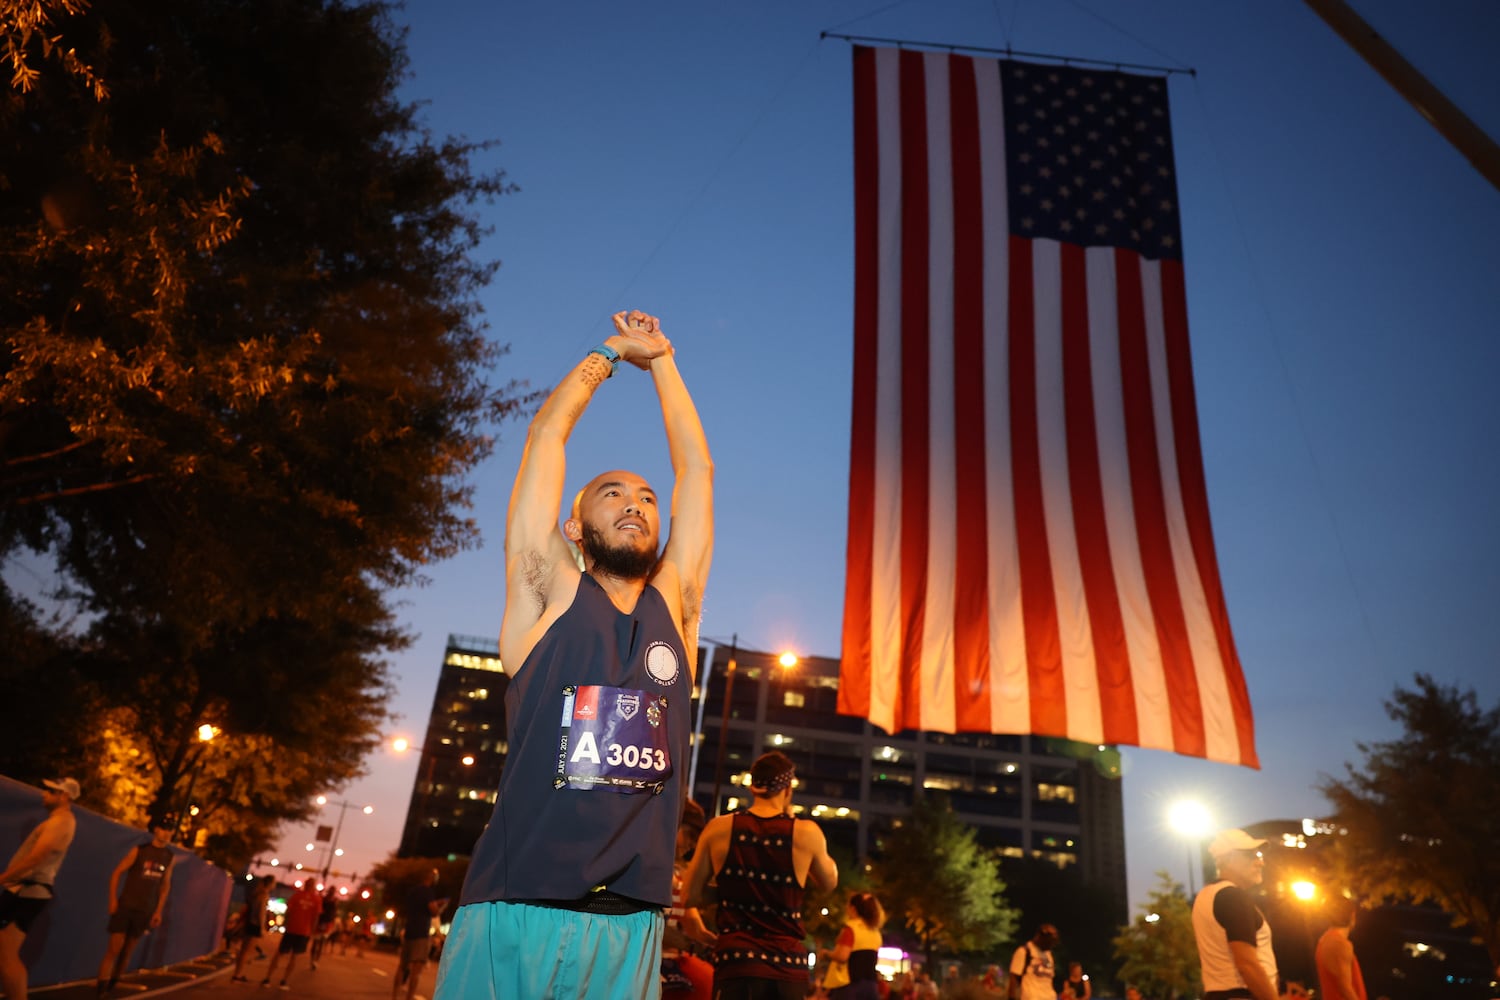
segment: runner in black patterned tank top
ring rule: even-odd
[[[809,978],[805,933],[800,920],[806,882],[826,891],[837,885],[837,869],[820,828],[813,821],[794,819],[789,811],[796,771],[789,757],[774,751],[759,757],[751,769],[750,785],[754,800],[748,810],[715,818],[703,829],[688,878],[688,905],[699,905],[712,878],[717,888],[719,934],[714,955],[714,1000],[800,1000],[806,994]]]

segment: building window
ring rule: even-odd
[[[1076,802],[1076,790],[1074,786],[1039,782],[1036,787],[1036,796],[1038,801],[1047,802],[1063,802],[1072,804]]]
[[[448,654],[445,659],[445,665],[456,666],[471,669],[504,673],[503,667],[499,658],[495,657],[453,652]]]
[[[786,690],[783,696],[783,705],[790,707],[804,707],[806,700],[805,696],[802,692],[791,690]]]

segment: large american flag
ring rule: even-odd
[[[1257,767],[1249,700],[1231,633],[1213,545],[1191,375],[1180,227],[1165,81],[1157,77],[909,50],[855,47],[855,346],[848,555],[839,709],[888,731],[1027,733],[1163,749]]]

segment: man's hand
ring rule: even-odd
[[[663,335],[658,318],[634,309],[613,314],[612,320],[622,342],[615,346],[622,359],[644,370],[648,370],[653,359],[673,353],[670,341]]]

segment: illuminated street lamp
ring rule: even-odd
[[[1212,827],[1212,818],[1205,806],[1196,800],[1184,799],[1173,803],[1168,809],[1168,822],[1172,829],[1187,840],[1189,861],[1188,872],[1188,897],[1191,899],[1195,892],[1194,883],[1194,870],[1200,859],[1199,843]]]
[[[192,796],[195,784],[203,765],[207,746],[222,730],[209,724],[205,723],[197,727],[196,734],[198,741],[202,744],[190,774],[190,778],[182,808],[178,810],[176,824],[173,831],[174,842],[181,831],[183,816],[189,813],[196,814],[192,806]]]
[[[721,723],[714,775],[713,798],[714,816],[719,815],[720,809],[719,803],[727,745],[727,733],[730,714],[733,685],[737,670],[737,632],[732,637],[730,654],[726,669],[726,679],[721,717]],[[778,662],[784,671],[793,669],[799,661],[797,656],[790,652],[783,652],[778,658]]]

